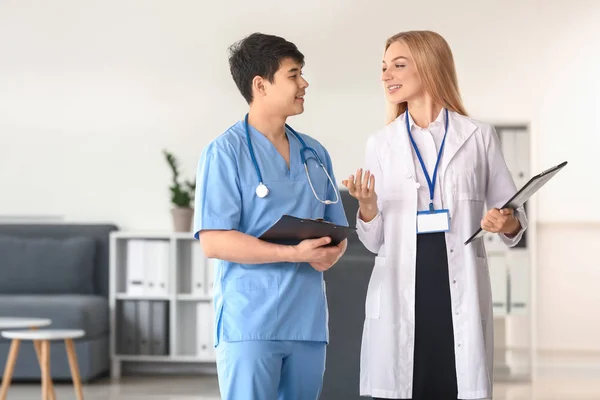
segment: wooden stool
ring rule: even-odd
[[[9,354],[5,369],[4,378],[2,382],[2,388],[0,392],[0,400],[5,400],[16,362],[21,341],[26,340],[32,340],[35,347],[40,365],[42,378],[42,400],[55,400],[56,398],[53,387],[50,370],[50,341],[60,340],[64,340],[73,382],[76,394],[78,400],[83,400],[83,395],[79,370],[73,339],[83,337],[86,333],[82,330],[57,330],[43,329],[41,330],[30,330],[2,331],[2,336],[12,340]]]

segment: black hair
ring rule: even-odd
[[[234,81],[242,95],[249,104],[253,101],[252,84],[254,77],[260,76],[272,83],[276,72],[279,68],[281,63],[284,59],[290,58],[304,67],[304,56],[298,49],[295,44],[288,41],[281,37],[259,33],[254,33],[232,45],[229,49],[230,54],[229,59],[230,71]]]

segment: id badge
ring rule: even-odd
[[[441,210],[427,211],[421,211],[417,212],[417,234],[433,233],[442,232],[448,232],[450,229],[450,225],[449,210],[445,209],[439,209]]]

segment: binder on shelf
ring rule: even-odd
[[[145,245],[145,241],[143,240],[132,239],[127,241],[127,259],[125,269],[126,267],[126,293],[133,295],[140,295],[144,294],[146,285],[144,269],[146,258]]]
[[[119,353],[127,355],[136,355],[140,352],[138,347],[139,343],[138,336],[137,301],[131,300],[126,300],[122,302],[122,310],[119,324],[120,328],[119,347]]]
[[[146,272],[147,274],[147,293],[154,295],[169,295],[169,284],[168,280],[169,276],[169,267],[170,245],[169,241],[147,241],[145,245],[147,254],[151,260],[147,264]]]
[[[153,241],[146,240],[144,243],[144,256],[145,260],[144,267],[144,294],[149,295],[154,295],[156,291],[157,279],[158,272],[159,266],[159,262],[157,258],[158,254],[157,243]]]
[[[151,340],[151,316],[150,301],[144,300],[139,300],[138,309],[138,318],[139,340],[139,355],[151,355],[151,348],[150,344]]]
[[[212,297],[213,293],[214,280],[214,276],[215,260],[213,259],[208,259],[207,257],[206,262],[206,296]]]
[[[178,355],[194,357],[197,353],[197,344],[198,340],[197,328],[196,303],[191,301],[182,301],[177,303],[177,316],[176,339],[175,344],[176,348],[175,353]]]
[[[197,296],[204,296],[206,292],[206,268],[207,260],[199,243],[194,241],[195,242],[190,243],[191,249],[191,294]]]
[[[168,347],[169,337],[168,332],[169,328],[168,319],[169,321],[168,302],[164,301],[153,301],[151,305],[151,322],[152,326],[151,333],[151,355],[168,355],[169,352]]]
[[[198,358],[204,361],[211,361],[214,359],[213,350],[212,332],[213,334],[212,303],[200,302],[196,306],[196,333],[197,343],[196,350]]]

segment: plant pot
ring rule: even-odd
[[[186,208],[178,207],[171,210],[173,221],[174,232],[191,232],[192,228],[192,222],[194,214],[194,209],[190,208]]]

